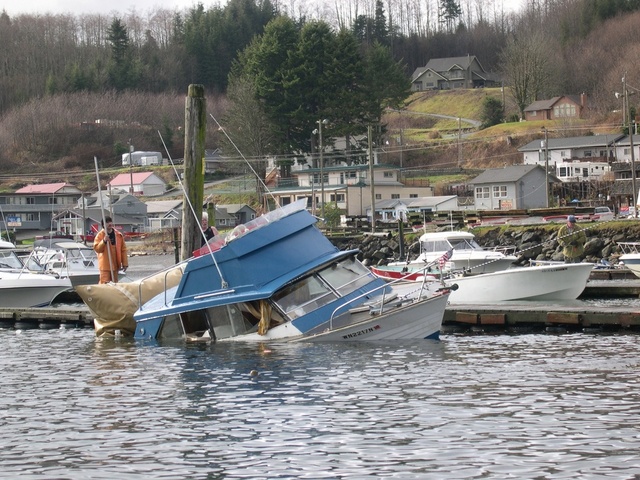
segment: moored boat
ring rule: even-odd
[[[173,287],[167,280],[169,272],[161,272],[153,276],[158,294],[149,299],[136,298],[137,305],[119,316],[134,316],[134,337],[141,339],[164,340],[174,339],[228,341],[347,341],[437,338],[449,295],[449,289],[439,289],[419,295],[405,296],[374,275],[355,258],[357,251],[340,251],[315,227],[316,219],[305,210],[306,198],[257,218],[225,235],[215,236],[191,258],[177,266],[181,272]],[[76,290],[94,313],[100,316],[99,303],[108,310],[112,304],[108,294],[116,285],[79,286]],[[147,279],[127,286],[118,284],[117,288],[145,289]]]
[[[442,285],[452,289],[449,300],[451,304],[482,304],[509,301],[538,301],[573,300],[579,297],[585,288],[594,264],[590,263],[576,263],[568,264],[552,262],[533,266],[511,268],[502,271],[470,276],[454,275],[444,279],[440,282],[431,280],[426,282],[426,287],[422,287],[422,282],[405,282],[402,286],[402,291],[406,294],[412,291],[417,291],[421,288],[438,288]],[[455,290],[452,286],[457,285]]]
[[[19,308],[42,307],[50,305],[59,295],[71,289],[72,285],[69,279],[43,273],[34,273],[27,269],[13,250],[1,250],[0,255],[0,308]]]
[[[635,276],[640,278],[640,242],[617,242],[623,254],[619,257],[619,261],[635,275]]]
[[[46,272],[53,273],[61,277],[68,277],[74,287],[80,285],[99,283],[99,272],[97,259],[97,255],[91,246],[69,240],[62,239],[47,239],[45,240],[36,240],[34,245],[33,254]]]

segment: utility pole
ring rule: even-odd
[[[634,218],[637,218],[638,214],[637,209],[637,204],[638,200],[637,197],[638,193],[636,185],[636,175],[635,158],[633,138],[634,130],[632,123],[631,109],[629,103],[629,94],[626,81],[626,73],[622,80],[623,80],[623,86],[624,104],[626,104],[626,110],[631,153],[631,172],[633,196]]]
[[[545,166],[545,185],[546,203],[545,201],[546,208],[549,208],[549,174],[548,151],[548,131],[546,127],[543,127],[544,137],[544,144]]]
[[[375,233],[375,201],[374,178],[374,161],[372,143],[372,127],[370,124],[368,127],[368,142],[369,164],[370,182],[371,204],[371,223],[372,233]]]

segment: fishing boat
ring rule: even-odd
[[[579,297],[584,290],[594,267],[594,263],[576,263],[568,264],[556,262],[547,262],[525,267],[510,268],[498,272],[494,272],[477,275],[452,274],[439,280],[425,277],[420,281],[398,283],[397,288],[405,294],[426,288],[434,290],[444,286],[452,289],[449,301],[453,304],[483,304],[510,301],[552,301],[573,300]],[[457,288],[453,289],[454,284]]]
[[[33,254],[46,272],[53,273],[61,277],[68,277],[74,287],[79,285],[94,284],[99,282],[100,275],[98,266],[97,255],[91,246],[69,240],[61,239],[43,239],[35,241],[33,250]]]
[[[14,251],[8,250],[0,250],[0,308],[24,308],[49,306],[61,293],[71,290],[72,286],[69,278],[62,278],[44,273],[35,273],[29,270]]]
[[[421,295],[403,296],[391,285],[374,275],[356,259],[357,250],[340,251],[316,228],[316,218],[306,211],[306,199],[302,199],[237,227],[229,233],[215,236],[191,258],[150,278],[126,284],[79,286],[76,290],[104,327],[100,333],[109,334],[108,330],[119,329],[117,320],[126,320],[135,338],[148,340],[227,341],[360,341],[438,338],[449,293],[449,288],[431,290]]]
[[[445,259],[439,267],[445,272],[454,271],[463,271],[468,275],[482,274],[500,271],[512,267],[517,257],[498,250],[487,250],[480,246],[472,233],[461,231],[426,232],[419,238],[420,248],[420,254],[415,260],[391,262],[383,266],[371,266],[372,271],[381,278],[390,279],[402,278],[412,280],[421,279],[424,274],[430,275],[435,268],[436,260]],[[435,272],[436,276],[440,272]]]

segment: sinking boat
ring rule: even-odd
[[[436,289],[419,295],[405,296],[374,275],[356,259],[357,250],[340,251],[315,227],[316,219],[305,210],[306,198],[236,227],[227,234],[215,236],[191,258],[150,278],[127,284],[79,286],[76,290],[97,318],[113,321],[102,333],[107,334],[117,328],[117,317],[127,320],[134,337],[147,340],[228,341],[355,341],[438,338],[449,293],[449,288]],[[118,304],[119,312],[114,313],[113,304]]]

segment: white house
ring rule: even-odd
[[[545,139],[535,140],[518,149],[523,155],[523,164],[528,165],[541,165],[544,169],[547,159],[549,167],[561,181],[566,182],[601,180],[611,171],[610,162],[617,158],[617,152],[616,143],[625,137],[618,134],[561,138],[548,138],[545,145]]]
[[[425,218],[435,213],[457,211],[471,209],[474,205],[465,205],[461,203],[456,195],[450,195],[448,196],[436,196],[412,198],[405,198],[390,200],[382,200],[375,203],[376,217],[384,222],[389,222],[401,220],[406,221],[409,213],[419,213]],[[370,205],[366,210],[367,217],[371,217]]]
[[[155,196],[164,194],[167,187],[166,183],[162,179],[152,172],[134,172],[130,173],[122,173],[113,178],[109,183],[110,188],[120,189],[138,196]]]
[[[293,178],[278,182],[278,187],[272,189],[272,194],[280,205],[286,205],[302,198],[308,198],[308,208],[315,212],[320,211],[323,200],[326,204],[335,202],[340,209],[344,210],[347,216],[363,216],[371,204],[372,183],[375,202],[382,200],[396,200],[402,198],[415,198],[433,196],[434,190],[432,186],[405,186],[398,178],[399,168],[386,165],[374,165],[372,182],[370,166],[367,164],[331,166],[322,169],[323,185],[321,181],[321,168],[310,168],[292,171]]]

